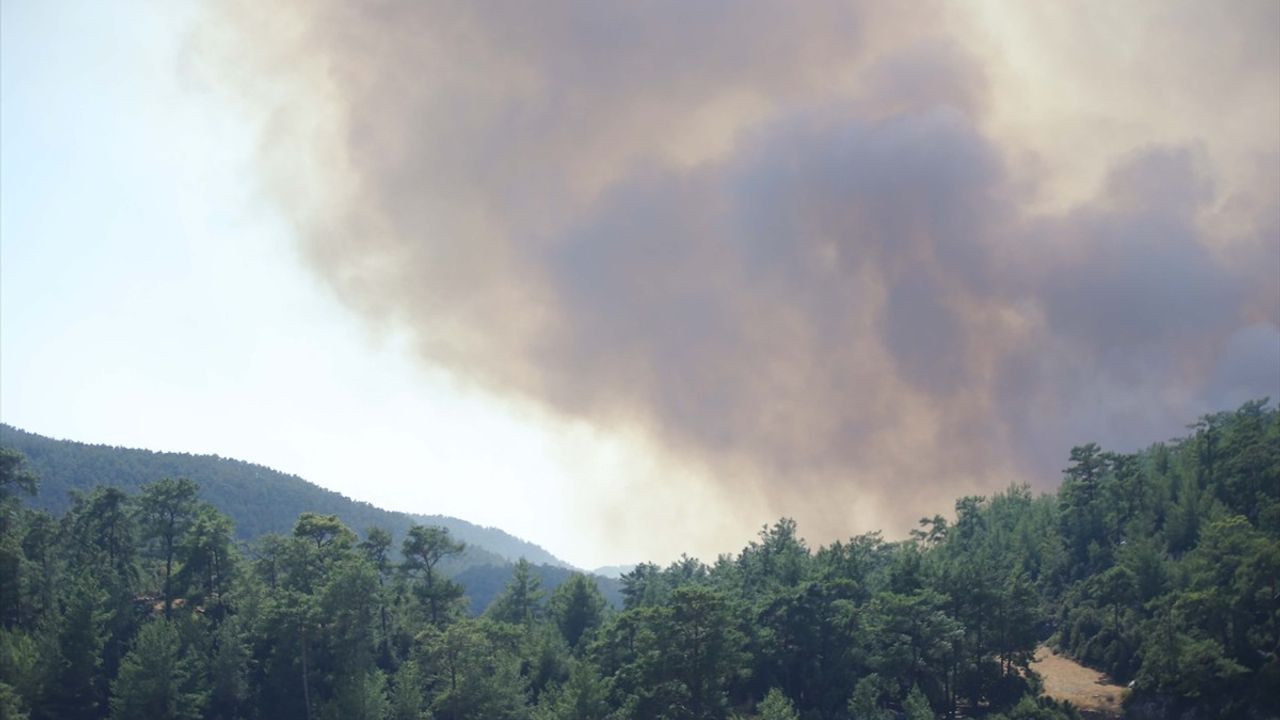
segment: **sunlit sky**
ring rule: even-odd
[[[620,465],[648,461],[629,456],[624,443],[542,418],[536,409],[498,402],[448,375],[413,363],[394,334],[367,329],[300,265],[285,222],[259,198],[252,168],[257,128],[183,74],[181,51],[196,8],[179,3],[8,2],[3,3],[0,211],[0,419],[32,432],[93,443],[221,455],[264,464],[385,508],[461,517],[533,540],[571,562],[592,566],[616,559],[582,541],[567,490],[575,482],[612,482]]]
[[[1025,480],[1048,490],[1070,445],[1092,439],[1129,449],[1176,434],[1197,415],[1280,389],[1279,74],[1269,3],[1230,5],[1239,15],[1175,3],[1071,13],[991,1],[937,16],[938,34],[920,34],[919,19],[876,9],[842,35],[841,12],[819,3],[784,19],[745,9],[710,43],[698,33],[727,23],[710,12],[674,22],[632,17],[623,35],[588,4],[465,18],[475,38],[432,37],[428,3],[365,16],[358,6],[280,3],[280,12],[245,4],[3,0],[0,43],[0,420],[35,433],[95,443],[222,455],[267,465],[383,508],[452,516],[505,529],[583,567],[736,551],[762,523],[792,514],[824,540],[947,510],[954,497]],[[900,217],[925,218],[922,230],[895,239]],[[900,188],[928,185],[923,207]],[[649,62],[645,43],[664,48],[666,59]],[[779,59],[750,50],[762,37]]]

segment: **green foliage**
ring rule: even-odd
[[[570,648],[577,649],[592,637],[603,621],[606,602],[594,581],[583,574],[574,573],[567,581],[555,589],[550,601],[549,612]]]
[[[917,685],[912,687],[903,704],[903,711],[905,716],[905,720],[932,720],[936,717],[927,698]]]
[[[1280,699],[1265,678],[1278,671],[1275,648],[1280,645],[1277,622],[1280,612],[1280,527],[1268,523],[1280,495],[1280,412],[1263,401],[1249,402],[1235,412],[1207,416],[1194,426],[1195,434],[1131,456],[1073,450],[1073,465],[1060,493],[1064,504],[1062,531],[1064,545],[1078,550],[1057,571],[1070,580],[1059,589],[1042,581],[1042,589],[1058,591],[1059,643],[1073,655],[1135,686],[1134,705],[1174,714],[1198,708],[1198,713],[1231,714],[1249,707],[1280,708]],[[1090,517],[1088,524],[1071,518]]]
[[[994,716],[991,720],[1045,720],[1079,720],[1079,715],[1067,702],[1059,703],[1049,698],[1025,695],[1011,708],[1007,714]]]
[[[604,631],[595,648],[595,656],[605,674],[612,677],[614,699],[633,715],[699,718],[721,718],[727,715],[729,694],[745,673],[748,657],[743,651],[744,637],[734,621],[729,598],[720,591],[690,582],[672,590],[669,603],[659,606],[634,608],[618,616]]]
[[[423,690],[421,672],[416,662],[411,659],[402,663],[393,676],[390,689],[388,713],[389,720],[424,720],[428,717],[425,708],[426,701]]]
[[[7,720],[28,720],[29,716],[22,700],[18,693],[7,683],[0,681],[0,719]]]
[[[242,716],[251,692],[248,673],[251,656],[240,618],[233,616],[222,623],[214,633],[208,664],[208,678],[209,696],[208,717],[212,720],[231,720]]]
[[[503,592],[513,577],[515,568],[511,565],[470,565],[449,577],[465,588],[471,614],[484,614]],[[555,589],[569,581],[576,571],[557,566],[531,564],[530,571],[536,579],[548,602]],[[607,606],[620,607],[623,603],[621,580],[593,575],[589,577],[605,599]]]
[[[230,520],[206,503],[197,507],[191,524],[181,539],[180,548],[182,563],[177,576],[177,583],[188,592],[188,601],[222,610],[222,600],[231,589],[238,567],[238,554],[234,551],[233,536],[233,527]]]
[[[29,634],[20,630],[0,630],[0,706],[4,712],[16,718],[27,716],[31,700],[40,697],[41,667],[40,649],[36,639]]]
[[[232,522],[191,481],[158,479],[133,496],[111,485],[69,495],[60,519],[24,506],[31,478],[6,479],[0,506],[0,714],[37,720],[118,717],[284,718],[613,719],[724,720],[734,716],[819,720],[984,716],[992,719],[1055,720],[1077,717],[1072,709],[1041,696],[1030,662],[1038,644],[1047,641],[1134,688],[1126,706],[1137,716],[1267,717],[1280,710],[1280,415],[1264,402],[1249,405],[1202,419],[1189,437],[1132,454],[1111,453],[1092,443],[1072,449],[1060,493],[1036,497],[1027,486],[957,500],[954,518],[927,517],[905,542],[888,542],[876,532],[811,550],[788,518],[766,527],[737,556],[720,556],[712,566],[685,556],[667,566],[639,564],[620,582],[623,611],[614,612],[594,578],[528,562],[450,574],[445,569],[467,551],[446,527],[407,525],[396,557],[396,534],[374,526],[361,541],[338,515],[318,507],[243,550]],[[22,460],[0,452],[0,472],[20,473]],[[465,614],[462,577],[471,593],[482,618]]]
[[[512,577],[504,591],[489,608],[486,614],[496,620],[520,625],[531,626],[542,614],[541,602],[544,594],[540,586],[540,579],[533,574],[530,563],[522,557],[516,564]]]
[[[174,595],[172,585],[173,565],[179,541],[193,521],[196,513],[198,486],[187,478],[172,479],[166,478],[143,486],[138,502],[138,513],[144,536],[154,544],[156,557],[163,562],[163,600],[165,617],[170,617],[172,613],[172,602]]]
[[[595,667],[586,663],[575,663],[566,682],[551,692],[545,693],[534,714],[535,720],[598,720],[607,716],[610,711],[608,700],[608,688]]]
[[[373,668],[365,671],[357,671],[339,678],[333,698],[325,706],[320,716],[324,720],[384,720],[389,712],[390,706],[387,694],[386,679],[380,670]]]
[[[15,466],[40,477],[40,494],[29,498],[25,489],[14,493],[8,506],[15,508],[20,497],[32,507],[63,515],[73,506],[73,492],[86,495],[98,488],[114,488],[126,496],[135,496],[144,484],[164,478],[186,477],[200,483],[200,498],[231,520],[233,544],[258,541],[268,534],[286,535],[291,533],[300,514],[335,515],[351,528],[379,528],[391,537],[386,546],[395,555],[411,524],[447,527],[452,538],[468,545],[465,552],[442,561],[439,570],[465,587],[473,611],[483,612],[504,587],[518,558],[527,557],[547,593],[569,577],[572,568],[540,547],[495,528],[481,527],[453,517],[415,515],[386,511],[321,488],[302,479],[253,464],[220,457],[143,451],[48,439],[0,423],[0,449],[11,448],[26,455],[26,462]],[[0,533],[0,623],[6,607],[15,608],[17,594],[7,592],[10,580],[17,584],[24,582],[23,568],[11,569],[17,557],[3,541],[4,533]],[[622,604],[617,580],[596,578],[609,603]],[[9,516],[0,512],[0,524]],[[148,566],[139,570],[156,571]]]
[[[121,665],[119,675],[112,685],[111,716],[114,720],[153,720],[157,718],[172,718],[179,720],[202,718],[207,698],[205,684],[199,675],[196,660],[184,646],[173,621],[160,619],[144,624],[137,633],[134,647],[125,657]]]
[[[384,510],[324,489],[295,476],[250,463],[216,456],[155,452],[50,439],[0,423],[0,447],[25,454],[30,472],[40,477],[40,494],[31,500],[33,506],[61,516],[69,507],[69,491],[87,492],[98,486],[113,487],[135,496],[144,484],[164,478],[188,477],[201,485],[201,497],[232,519],[239,541],[253,541],[269,533],[288,534],[302,512],[340,516],[351,528],[384,527],[395,539],[403,538],[411,524],[447,527],[453,536],[472,546],[453,569],[474,565],[502,566],[523,556],[535,563],[562,566],[566,564],[542,548],[494,528],[481,527],[453,517],[414,515]]]
[[[406,576],[420,581],[414,587],[417,597],[426,608],[431,623],[439,626],[449,619],[455,609],[455,602],[461,598],[464,592],[462,586],[443,576],[437,568],[442,560],[463,553],[465,544],[452,540],[446,528],[414,525],[409,530],[401,549],[405,559],[401,567]]]
[[[466,720],[504,720],[518,718],[523,714],[526,703],[524,679],[520,676],[520,659],[517,652],[518,636],[498,623],[482,620],[460,620],[441,631],[430,625],[420,637],[419,663],[425,671],[428,686],[434,696],[430,707],[436,716]]]
[[[849,715],[855,720],[884,720],[890,716],[889,712],[884,709],[881,704],[882,686],[879,676],[873,673],[859,680],[856,684],[847,706]]]
[[[102,673],[102,651],[105,633],[105,614],[100,610],[106,597],[91,577],[81,576],[73,581],[65,596],[66,603],[56,625],[55,646],[46,649],[44,659],[48,664],[48,674],[41,688],[43,699],[38,704],[42,716],[76,720],[94,718],[105,701],[106,679]]]
[[[799,720],[799,716],[790,700],[778,688],[772,688],[756,708],[760,720]]]
[[[0,448],[0,502],[18,494],[34,495],[37,491],[38,479],[27,465],[25,456],[17,450],[10,448]]]

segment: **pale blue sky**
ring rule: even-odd
[[[255,127],[184,67],[184,31],[196,12],[190,3],[4,1],[0,101],[0,419],[25,429],[61,438],[155,449],[219,454],[263,463],[384,507],[457,516],[502,527],[583,566],[632,560],[646,548],[586,542],[565,483],[615,478],[629,451],[586,430],[561,427],[531,410],[497,402],[412,362],[397,338],[371,334],[301,267],[285,225],[258,193],[251,166]]]

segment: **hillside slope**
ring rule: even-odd
[[[457,518],[438,515],[416,515],[385,510],[320,487],[301,478],[258,465],[215,455],[202,455],[123,448],[48,438],[0,423],[0,446],[14,448],[26,455],[30,467],[40,478],[40,491],[30,504],[57,515],[69,508],[69,491],[86,491],[98,485],[113,486],[134,494],[144,484],[165,477],[187,477],[200,484],[202,497],[232,518],[239,538],[250,541],[265,534],[290,532],[299,514],[305,511],[337,515],[349,526],[360,532],[374,526],[385,528],[399,539],[413,523],[446,526],[452,535],[470,546],[464,564],[504,564],[523,557],[532,563],[567,568],[573,567],[536,545],[496,528],[479,526]]]

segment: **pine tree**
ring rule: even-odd
[[[556,588],[549,603],[551,615],[567,643],[571,649],[579,648],[583,643],[600,625],[603,619],[606,602],[594,581],[579,573],[574,573],[569,579]]]
[[[118,677],[112,687],[111,714],[113,720],[156,720],[160,718],[172,718],[176,720],[196,720],[201,717],[208,698],[195,661],[183,646],[173,621],[158,619],[144,625],[138,632],[134,648],[124,657]]]
[[[105,617],[101,609],[105,595],[91,577],[83,575],[65,589],[66,605],[56,629],[56,650],[47,657],[49,672],[43,688],[43,697],[37,717],[65,720],[87,720],[97,717],[105,695],[104,679],[101,672]]]
[[[911,690],[904,702],[903,709],[906,720],[934,720],[935,716],[931,706],[927,698],[917,685],[913,685]]]
[[[512,577],[501,594],[490,607],[486,614],[496,620],[529,627],[540,616],[542,609],[540,603],[544,594],[540,587],[540,579],[532,573],[531,564],[522,556],[515,565]]]
[[[421,583],[414,588],[427,609],[430,622],[440,627],[448,617],[451,604],[463,595],[463,588],[442,575],[437,568],[442,560],[463,553],[466,544],[452,540],[447,528],[413,525],[402,545],[402,551],[405,558],[402,568],[406,575],[420,579]]]
[[[158,556],[163,562],[163,603],[165,618],[171,618],[174,595],[172,583],[174,573],[173,565],[177,555],[179,542],[194,518],[197,505],[198,485],[186,478],[172,479],[166,478],[143,486],[139,502],[139,510],[144,532],[158,547]]]
[[[757,708],[759,720],[799,720],[799,716],[790,700],[777,688],[772,688],[761,702]]]

